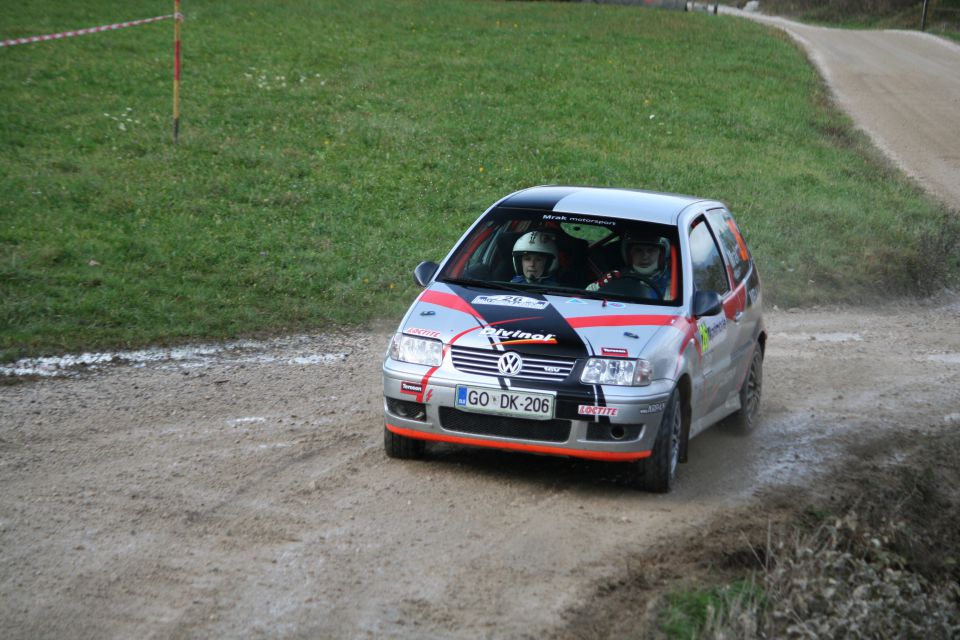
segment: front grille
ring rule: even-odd
[[[533,420],[464,412],[450,407],[439,407],[440,423],[445,430],[471,434],[523,439],[527,440],[551,442],[567,442],[572,424],[567,420]]]
[[[524,361],[520,372],[512,377],[516,378],[552,382],[560,382],[566,379],[576,363],[576,359],[551,356],[534,355],[518,352]],[[498,369],[498,361],[504,352],[470,347],[454,346],[451,353],[454,366],[459,370],[468,373],[493,376],[504,376]]]

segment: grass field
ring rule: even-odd
[[[422,259],[440,259],[469,222],[498,197],[524,186],[547,183],[625,186],[710,196],[730,204],[759,262],[769,300],[782,306],[857,301],[934,289],[958,272],[955,260],[947,266],[938,243],[946,214],[879,158],[832,108],[817,76],[797,48],[782,34],[736,18],[580,3],[236,0],[224,4],[185,2],[181,140],[171,144],[172,21],[47,43],[0,48],[0,357],[305,330],[399,316],[416,291],[410,271]],[[0,38],[19,37],[170,13],[172,3],[139,0],[72,3],[39,0],[0,15]]]

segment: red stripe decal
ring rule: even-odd
[[[419,431],[398,427],[387,423],[386,428],[395,434],[415,439],[468,445],[507,450],[511,450],[552,455],[574,457],[594,460],[614,462],[630,462],[650,457],[652,451],[630,452],[611,452],[571,449],[511,442],[495,442],[478,439]]]
[[[522,321],[539,318],[541,316],[536,316],[511,319],[485,324],[483,318],[478,315],[473,316],[483,324],[465,330],[455,336],[443,347],[442,358],[445,359],[448,352],[452,345],[456,343],[460,338],[469,333],[489,326],[513,322]],[[417,402],[423,402],[423,394],[426,392],[429,379],[439,367],[432,367],[425,375],[421,381],[423,391],[417,398]],[[451,295],[436,292],[432,292],[438,295]],[[461,299],[454,296],[457,300]]]
[[[670,300],[677,300],[678,288],[679,277],[677,271],[677,249],[674,245],[671,249],[670,292]]]
[[[610,315],[606,316],[593,316],[566,318],[569,325],[574,328],[617,326],[668,326],[682,319],[678,316],[668,315]]]
[[[482,321],[484,320],[477,311],[460,297],[453,294],[440,292],[429,289],[425,290],[418,301],[433,304],[466,313]]]
[[[724,313],[728,320],[732,320],[737,312],[741,311],[745,308],[746,294],[746,289],[745,282],[741,282],[737,287],[723,302]]]

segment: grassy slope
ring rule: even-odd
[[[171,22],[61,41],[0,49],[0,354],[19,354],[302,329],[398,315],[416,292],[409,273],[420,259],[439,259],[468,224],[494,199],[526,185],[557,182],[647,188],[716,197],[733,207],[759,261],[770,299],[781,304],[857,300],[881,293],[912,291],[924,264],[921,236],[936,233],[941,211],[849,134],[848,121],[829,109],[819,80],[797,49],[783,35],[734,18],[574,3],[354,1],[294,2],[239,0],[228,3],[185,3],[181,144],[170,144]],[[148,1],[65,3],[41,0],[0,17],[0,35],[13,37],[156,15],[168,8]]]

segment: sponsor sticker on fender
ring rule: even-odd
[[[422,384],[402,381],[400,387],[401,385],[401,392],[404,393],[415,395],[421,394],[423,390]]]
[[[601,347],[601,356],[622,357],[628,357],[630,352],[625,348],[617,348]]]
[[[658,413],[664,411],[666,404],[665,402],[660,402],[641,407],[637,412],[641,414],[645,414]]]
[[[721,341],[725,334],[727,322],[725,317],[721,316],[719,319],[702,321],[698,325],[701,346],[701,350],[704,354],[710,349],[712,345]]]
[[[477,296],[472,300],[472,304],[503,306],[541,310],[546,308],[550,302],[522,296],[504,295],[488,296],[485,295],[481,296]]]
[[[430,338],[440,338],[440,332],[435,330],[431,330],[419,328],[413,328],[408,328],[404,330],[404,333],[411,335],[420,336]]]
[[[608,416],[613,417],[618,415],[619,408],[615,407],[609,407],[590,405],[578,405],[578,412],[580,415],[595,416]]]

